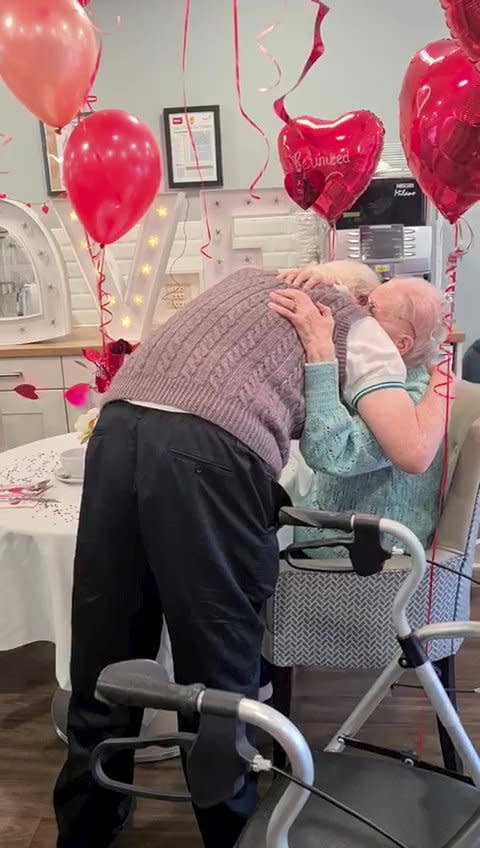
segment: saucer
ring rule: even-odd
[[[77,485],[83,485],[83,477],[75,477],[68,475],[59,467],[54,472],[56,479],[61,482],[66,484]]]

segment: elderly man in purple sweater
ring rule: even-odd
[[[276,481],[288,457],[290,441],[300,437],[304,422],[304,352],[293,326],[268,308],[271,291],[280,285],[274,275],[246,268],[206,292],[161,327],[127,361],[112,384],[88,448],[85,481],[76,552],[72,621],[71,698],[68,726],[69,753],[55,790],[55,806],[59,831],[58,848],[105,848],[127,819],[130,800],[96,785],[88,766],[91,750],[104,738],[136,735],[140,730],[141,712],[98,703],[93,695],[100,670],[114,661],[157,657],[163,615],[171,636],[176,680],[180,683],[202,682],[207,686],[256,696],[263,628],[258,613],[274,589],[278,569],[277,517],[284,493]],[[400,346],[415,343],[408,322],[398,314],[397,325],[403,328],[395,343],[347,294],[321,285],[309,294],[330,309],[335,319],[334,341],[342,386],[393,461],[419,471],[434,458],[442,434],[443,400],[432,390],[416,409],[403,388]],[[194,809],[206,848],[231,848],[256,805],[256,787],[250,778],[237,796],[208,810]],[[132,781],[133,758],[122,756],[109,764],[109,774],[120,782]],[[371,336],[372,355],[367,375],[355,373],[355,347],[362,351]],[[390,431],[402,419],[400,434],[392,439]],[[181,730],[193,729],[186,719],[180,720]]]

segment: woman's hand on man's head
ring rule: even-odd
[[[336,358],[335,349],[333,341],[334,319],[329,308],[320,303],[314,304],[307,292],[292,288],[274,291],[270,292],[270,301],[268,305],[270,309],[288,320],[294,327],[305,351],[306,358],[309,363],[332,361]]]
[[[301,288],[305,290],[311,290],[320,284],[331,287],[334,283],[331,278],[324,273],[321,265],[316,264],[302,268],[281,270],[278,275],[278,278],[295,288]]]

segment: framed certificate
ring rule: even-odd
[[[59,132],[52,128],[40,122],[41,136],[44,158],[47,189],[48,195],[53,196],[61,194],[65,192],[65,188],[63,184],[63,155],[65,146],[72,131],[79,122],[79,118],[75,118],[71,123],[66,126]],[[81,113],[80,119],[86,116],[91,113]]]
[[[223,187],[223,179],[219,106],[188,107],[186,116],[184,107],[164,109],[164,121],[168,177],[168,186],[172,189],[199,188],[202,184],[206,187]],[[198,170],[187,124],[187,115],[194,141],[196,146],[201,175]]]

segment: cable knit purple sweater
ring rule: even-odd
[[[208,420],[232,434],[262,458],[277,477],[288,458],[290,441],[300,437],[304,423],[304,353],[295,331],[290,323],[267,308],[270,290],[286,287],[272,273],[250,268],[240,270],[205,292],[165,323],[126,360],[105,396],[103,404],[122,399],[137,402],[146,402],[174,407]],[[344,378],[347,334],[352,323],[365,315],[349,296],[335,289],[319,286],[310,293],[314,301],[320,301],[330,307],[335,317],[334,339],[339,363],[340,382]]]

